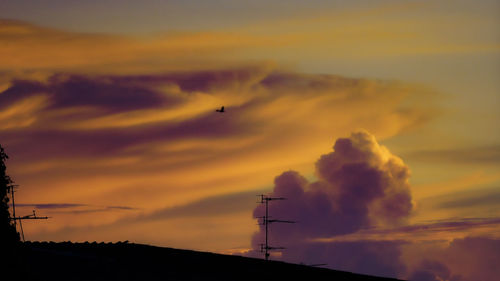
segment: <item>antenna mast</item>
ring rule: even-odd
[[[264,225],[265,227],[265,244],[261,244],[261,252],[264,252],[265,260],[269,260],[269,255],[270,257],[269,251],[271,250],[282,249],[286,249],[283,247],[275,247],[269,246],[268,239],[269,230],[268,228],[269,224],[274,223],[296,223],[293,221],[286,220],[270,219],[268,207],[269,201],[280,200],[286,200],[286,198],[280,197],[270,197],[266,195],[262,194],[260,195],[256,195],[261,197],[261,201],[257,203],[264,204],[265,204],[265,216],[261,217],[263,221],[258,225]]]
[[[9,187],[11,192],[11,196],[13,209],[13,217],[9,219],[14,220],[14,225],[17,231],[17,221],[19,221],[20,231],[21,229],[21,236],[24,243],[25,240],[24,233],[22,225],[22,220],[33,220],[46,219],[50,218],[46,216],[42,217],[36,215],[35,210],[33,210],[33,213],[29,215],[16,217],[15,209],[15,205],[14,192],[15,194],[14,188],[18,188],[18,185],[10,185]]]

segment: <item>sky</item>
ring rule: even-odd
[[[122,241],[258,257],[263,233],[257,217],[263,215],[256,194],[288,197],[287,201],[271,203],[269,211],[277,217],[299,221],[294,225],[271,225],[271,242],[288,248],[272,254],[271,258],[306,264],[326,263],[329,268],[415,280],[479,280],[494,280],[500,273],[490,263],[498,256],[500,244],[500,110],[500,3],[496,1],[260,1],[199,0],[177,1],[8,1],[0,0],[0,143],[10,157],[7,164],[9,174],[19,187],[16,193],[16,214],[50,215],[50,220],[23,223],[26,239],[54,241]],[[226,113],[214,112],[224,104]]]

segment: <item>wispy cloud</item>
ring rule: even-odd
[[[186,217],[196,217],[200,218],[205,217],[214,217],[228,215],[233,215],[240,212],[246,212],[256,205],[256,195],[262,192],[262,190],[253,190],[255,191],[233,193],[209,197],[183,205],[179,206],[170,207],[154,211],[153,213],[142,215],[135,218],[133,220],[142,221],[176,219]]]
[[[0,71],[68,71],[90,73],[148,73],[162,71],[204,69],[221,64],[220,60],[233,51],[262,46],[282,45],[287,42],[286,38],[264,35],[242,34],[238,32],[176,32],[164,33],[146,36],[130,36],[96,33],[70,32],[58,29],[43,27],[20,21],[0,19],[0,58],[2,62]],[[229,60],[225,59],[227,65],[234,64]]]
[[[437,207],[446,209],[451,208],[460,208],[483,207],[491,207],[500,206],[500,188],[493,188],[489,189],[483,190],[478,190],[474,193],[470,192],[456,196],[459,198],[451,199],[442,199],[443,202],[437,203]]]
[[[480,235],[490,235],[500,229],[500,218],[496,217],[488,218],[452,218],[444,220],[431,221],[425,222],[393,228],[373,228],[363,229],[355,233],[344,235],[313,239],[310,241],[323,242],[328,243],[338,241],[387,241],[404,241],[408,242],[425,241],[440,241],[444,240],[448,241],[467,236],[473,233]],[[500,238],[498,235],[492,235],[493,238]]]
[[[42,204],[16,204],[16,207],[27,207],[39,209],[62,209],[80,207],[85,207],[89,205],[83,204],[63,203],[44,203]]]
[[[43,210],[51,213],[72,214],[80,214],[87,213],[104,212],[125,210],[138,210],[138,208],[131,207],[127,206],[101,206],[85,204],[65,203],[38,203],[30,204],[22,203],[20,204],[16,204],[16,208],[31,208]]]
[[[407,155],[407,157],[413,160],[428,162],[439,162],[465,164],[477,163],[486,164],[491,164],[495,165],[500,163],[500,145],[492,145],[490,146],[469,147],[461,148],[433,150],[425,150],[415,151]]]

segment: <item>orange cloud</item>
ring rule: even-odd
[[[407,110],[406,101],[427,93],[422,88],[395,82],[354,79],[331,75],[315,75],[286,71],[265,64],[246,67],[136,75],[109,75],[55,74],[41,79],[37,77],[7,80],[7,87],[0,95],[3,122],[0,131],[0,139],[12,158],[9,168],[14,179],[23,186],[17,197],[28,203],[69,203],[131,206],[150,212],[158,209],[185,203],[213,195],[257,189],[268,186],[275,174],[284,169],[295,168],[308,174],[312,171],[309,165],[320,152],[331,145],[332,137],[350,132],[352,128],[361,127],[371,130],[380,138],[386,138],[423,123],[434,115],[432,109],[424,105]],[[87,225],[92,215],[78,215],[80,219],[71,219],[72,214],[57,214],[66,218],[49,226],[53,230],[70,225]],[[121,212],[110,212],[103,221],[91,223],[107,223],[118,219],[125,214]],[[221,105],[225,105],[227,110],[223,115],[214,112]]]
[[[230,59],[224,63],[221,54],[226,55],[237,50],[262,46],[281,45],[287,43],[288,39],[269,36],[242,35],[237,32],[192,32],[159,34],[146,36],[131,36],[91,33],[80,33],[42,27],[19,21],[11,20],[0,20],[0,59],[2,63],[0,71],[10,72],[55,71],[68,71],[90,73],[143,73],[172,70],[187,70],[211,68],[234,64]]]
[[[228,216],[219,214],[201,226],[200,218],[190,217],[189,222],[170,218],[158,221],[123,223],[124,217],[152,214],[177,206],[194,203],[204,198],[237,192],[252,192],[269,186],[276,174],[284,170],[295,169],[308,176],[312,174],[311,164],[319,154],[330,147],[333,139],[349,133],[355,128],[366,128],[382,140],[424,124],[436,114],[432,104],[433,92],[420,86],[400,82],[300,73],[273,63],[242,62],[236,53],[249,48],[266,48],[296,41],[295,35],[272,36],[267,34],[226,32],[204,33],[182,33],[139,37],[77,33],[40,27],[20,22],[0,21],[0,50],[1,70],[0,83],[0,141],[12,158],[8,165],[11,176],[21,187],[16,197],[23,204],[77,204],[95,206],[130,206],[131,210],[99,209],[99,220],[95,220],[95,209],[76,209],[72,212],[55,212],[51,221],[43,224],[26,224],[25,231],[29,239],[70,240],[127,240],[189,248],[189,239],[199,241],[196,247],[203,250],[224,249],[223,243],[201,239],[207,227],[232,225],[231,230],[213,230],[212,236],[229,235],[237,239],[226,247],[249,248],[248,238],[255,229],[250,215],[251,209]],[[222,105],[227,106],[224,114],[214,113]],[[186,227],[180,232],[170,230],[180,224]],[[139,224],[148,234],[138,233]]]

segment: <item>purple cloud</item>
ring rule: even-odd
[[[264,70],[262,66],[142,75],[88,75],[61,73],[53,75],[42,82],[33,80],[12,80],[9,87],[0,94],[0,110],[12,111],[5,122],[13,122],[6,128],[0,130],[1,143],[16,155],[16,161],[33,163],[33,160],[58,160],[62,158],[128,156],[132,146],[136,154],[151,156],[145,147],[151,148],[159,144],[165,147],[172,143],[182,141],[229,138],[238,139],[259,137],[266,138],[276,132],[273,116],[266,117],[269,113],[268,106],[273,103],[292,108],[302,101],[324,96],[329,98],[320,106],[325,106],[334,101],[336,105],[346,103],[353,106],[353,102],[359,101],[359,107],[363,107],[367,100],[377,101],[382,96],[391,100],[400,95],[396,83],[393,90],[378,94],[388,86],[381,82],[380,88],[363,84],[359,80],[329,75],[312,75]],[[227,100],[236,103],[222,116],[212,114],[212,109],[196,111],[197,100],[200,93],[210,101]],[[132,117],[140,120],[145,112],[151,116],[167,115],[186,105],[193,114],[179,118],[174,115],[156,120],[115,125]],[[19,110],[20,103],[36,97],[44,98],[30,111]],[[166,153],[157,156],[164,159],[179,156]],[[413,116],[405,116],[397,109],[403,119],[414,120]],[[290,130],[281,135],[292,135],[295,131]],[[320,107],[317,111],[331,110]],[[109,121],[102,127],[103,119]],[[377,116],[386,114],[375,112]],[[219,96],[220,92],[228,96]],[[392,112],[396,108],[387,108]],[[138,146],[144,150],[138,151]]]
[[[113,82],[121,84],[133,84],[139,82],[140,84],[147,83],[150,85],[159,85],[168,83],[178,85],[181,91],[189,93],[196,92],[212,92],[218,89],[231,88],[241,86],[241,84],[245,84],[255,78],[255,74],[262,71],[260,67],[246,67],[244,68],[213,70],[188,72],[170,73],[162,75],[141,75],[122,77],[109,77]],[[259,85],[259,81],[255,81]]]
[[[144,108],[167,107],[175,105],[181,102],[182,100],[173,96],[165,96],[143,85],[134,85],[117,83],[109,81],[104,78],[89,78],[81,76],[60,77],[56,75],[51,78],[48,90],[52,93],[52,98],[53,102],[52,107],[56,108],[76,106],[93,106],[100,107],[113,112]]]
[[[39,209],[62,209],[80,207],[86,207],[89,205],[85,204],[81,204],[65,203],[43,203],[39,204],[16,204],[16,207],[29,207]]]
[[[436,281],[445,280],[454,281],[458,281],[462,280],[462,277],[454,275],[452,276],[450,271],[448,267],[442,263],[437,261],[431,260],[423,260],[420,265],[408,278],[408,280],[413,281]]]
[[[11,86],[2,92],[0,92],[0,108],[6,109],[7,108],[14,103],[28,97],[35,95],[40,94],[45,90],[46,90],[46,86],[42,83],[37,81],[23,80],[13,80]]]
[[[108,113],[147,108],[168,107],[177,105],[183,101],[179,97],[162,95],[144,83],[129,84],[125,83],[119,83],[105,77],[90,77],[75,75],[71,75],[55,74],[45,84],[37,81],[23,80],[15,80],[10,87],[0,94],[0,107],[4,107],[29,96],[41,94],[47,95],[50,101],[47,110],[79,106],[92,106],[103,109]]]
[[[500,274],[495,262],[499,260],[500,246],[498,238],[468,237],[445,242],[434,236],[434,240],[411,239],[413,235],[421,238],[422,234],[449,233],[485,227],[498,227],[500,218],[468,218],[433,221],[412,225],[404,224],[412,211],[411,195],[408,182],[409,170],[403,161],[378,144],[373,136],[365,132],[357,132],[346,138],[338,139],[334,146],[334,151],[321,156],[316,163],[316,181],[310,181],[296,171],[287,171],[276,177],[271,197],[287,197],[282,201],[271,201],[268,209],[272,219],[297,220],[297,224],[270,224],[270,245],[285,247],[276,258],[295,263],[316,264],[326,263],[330,268],[366,274],[423,281],[432,280],[468,281],[479,280],[494,281]],[[264,241],[263,226],[251,239],[253,250],[247,254],[259,257],[260,244]],[[264,215],[264,206],[260,205],[254,209],[254,218]]]
[[[407,182],[409,175],[407,166],[398,158],[388,153],[384,148],[379,146],[371,135],[365,132],[354,133],[350,138],[337,140],[333,152],[322,156],[316,164],[318,181],[310,183],[301,175],[293,171],[286,172],[275,178],[275,185],[272,196],[287,197],[286,201],[279,202],[270,206],[270,210],[274,216],[287,218],[302,222],[293,227],[295,231],[301,232],[303,237],[321,237],[349,233],[381,223],[391,225],[396,224],[409,215],[412,208],[409,186]],[[263,212],[263,206],[258,206],[254,212],[256,217],[261,216]],[[278,233],[282,230],[283,234],[290,232],[283,227],[275,226]]]
[[[287,200],[274,202],[269,205],[269,212],[273,218],[294,220],[299,222],[293,225],[271,224],[271,242],[289,248],[282,251],[283,259],[311,263],[328,262],[330,267],[350,271],[393,277],[404,271],[404,267],[399,260],[400,250],[397,242],[348,242],[316,243],[310,241],[319,238],[351,233],[364,229],[382,225],[400,225],[409,215],[412,209],[411,197],[408,183],[409,171],[403,161],[378,144],[373,136],[363,130],[345,138],[338,139],[334,146],[334,151],[324,155],[316,162],[316,173],[318,181],[310,182],[298,173],[293,171],[286,172],[276,177],[274,189],[270,196],[287,198]],[[254,236],[252,242],[255,251],[258,251],[263,238],[263,226]],[[254,211],[254,217],[261,217],[264,213],[264,205],[259,205]],[[322,256],[322,261],[316,260]]]
[[[497,280],[500,275],[500,269],[498,266],[498,260],[500,260],[500,239],[481,237],[466,237],[459,239],[455,239],[445,245],[441,245],[430,249],[427,257],[419,257],[421,259],[405,279],[416,281],[439,280],[462,281],[472,281],[476,280],[491,281]],[[420,247],[420,245],[416,244],[412,247]],[[411,257],[415,259],[418,261],[418,257]]]
[[[116,206],[112,205],[108,206],[101,206],[88,204],[66,203],[36,203],[30,204],[22,203],[18,203],[15,207],[21,208],[25,207],[27,208],[44,209],[53,213],[66,213],[77,214],[84,213],[103,212],[117,210],[137,210],[137,208],[126,206]]]
[[[297,263],[304,262],[307,264],[328,264],[325,266],[339,270],[364,274],[388,277],[400,276],[406,272],[406,265],[400,260],[401,252],[400,245],[403,243],[396,241],[357,241],[353,242],[345,242],[323,243],[305,242],[292,245],[283,252],[283,259]]]

